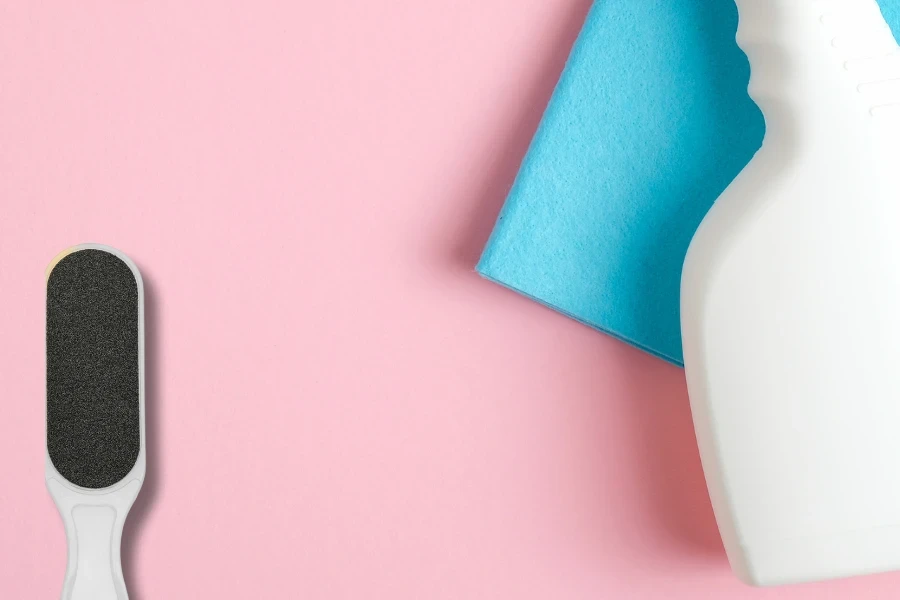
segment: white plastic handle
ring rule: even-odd
[[[48,488],[58,506],[65,525],[68,547],[67,569],[61,600],[128,600],[121,564],[121,541],[124,522],[141,486],[140,479],[132,479],[110,491],[98,494],[74,489],[71,485],[55,479],[48,479]]]
[[[120,547],[122,523],[118,518],[115,508],[108,506],[79,505],[73,509],[72,514],[74,525],[77,551],[75,575],[73,580],[71,596],[74,600],[93,598],[97,600],[112,600],[127,595],[121,575],[121,564],[112,557]]]

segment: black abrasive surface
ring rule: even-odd
[[[73,484],[88,488],[106,488],[123,479],[136,463],[140,450],[139,329],[138,287],[134,275],[127,265],[115,255],[101,250],[87,249],[68,254],[52,270],[47,285],[46,349],[47,353],[47,446],[52,463],[59,473]]]

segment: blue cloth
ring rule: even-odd
[[[594,3],[477,268],[482,275],[675,364],[682,365],[679,313],[680,270],[691,238],[711,204],[758,150],[765,130],[761,113],[746,93],[750,66],[734,40],[738,13],[733,0],[604,0]],[[895,31],[900,30],[900,0],[881,0],[882,10]]]

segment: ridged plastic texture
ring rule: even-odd
[[[740,18],[737,41],[751,63],[750,95],[766,114],[771,103],[787,102],[799,110],[829,107],[829,99],[820,97],[820,93],[827,89],[840,90],[855,97],[860,107],[874,115],[884,115],[900,109],[900,55],[894,37],[875,0],[737,0]]]

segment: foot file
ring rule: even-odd
[[[682,331],[688,388],[703,465],[720,530],[733,568],[745,581],[765,586],[900,569],[900,251],[900,51],[874,0],[737,0],[740,16],[738,41],[751,60],[750,92],[766,117],[767,131],[761,150],[722,195],[702,223],[689,248],[682,277]]]
[[[124,521],[141,487],[146,467],[144,440],[143,289],[139,270],[123,253],[105,246],[85,243],[62,252],[47,269],[46,330],[47,409],[45,474],[47,486],[64,522],[68,547],[67,567],[62,594],[62,600],[124,600],[128,598],[121,566],[120,549]]]

